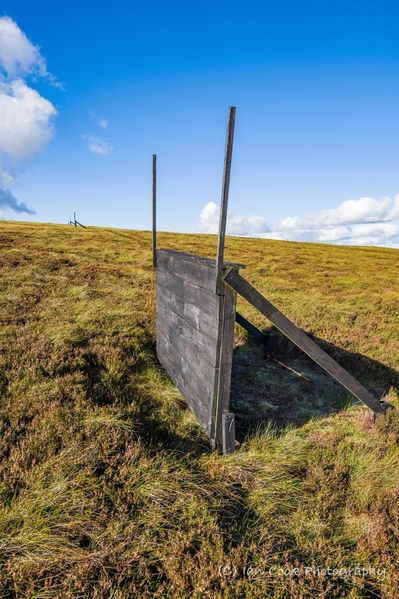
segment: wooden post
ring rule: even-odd
[[[235,415],[232,413],[222,413],[222,444],[223,456],[234,452],[235,448]]]
[[[156,268],[156,156],[157,155],[153,154],[152,161],[152,241],[153,263],[153,267]]]
[[[74,223],[75,229],[77,225],[76,224],[76,212],[74,212]]]
[[[229,107],[225,149],[224,165],[222,189],[220,212],[217,255],[216,262],[216,284],[215,288],[216,292],[219,296],[222,292],[223,278],[223,272],[224,250],[227,216],[228,201],[230,178],[233,143],[236,107]]]

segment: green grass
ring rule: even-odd
[[[399,492],[399,343],[399,263],[396,249],[354,248],[228,237],[225,259],[248,265],[242,275],[374,393],[396,406],[374,424],[373,416],[279,335],[274,354],[270,357],[237,326],[231,404],[237,420],[238,450],[225,458],[211,451],[205,435],[155,357],[155,293],[149,232],[0,222],[0,595],[1,599],[46,598],[128,599],[132,597],[215,598],[394,598],[398,596]],[[215,257],[215,236],[159,234],[159,246]],[[239,299],[239,312],[264,331],[270,326],[254,308]]]

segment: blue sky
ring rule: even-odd
[[[348,244],[399,246],[399,45],[398,38],[399,6],[396,2],[304,1],[299,2],[211,1],[138,2],[117,0],[58,0],[2,0],[0,7],[0,217],[7,219],[66,223],[75,210],[84,224],[149,230],[151,223],[151,154],[158,155],[158,223],[160,230],[216,232],[228,105],[236,106],[237,111],[230,193],[228,231],[233,234]]]

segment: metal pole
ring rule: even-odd
[[[152,241],[153,263],[153,267],[156,268],[156,156],[157,155],[153,154],[152,161]]]
[[[223,179],[220,212],[217,255],[216,262],[216,293],[220,295],[222,291],[223,280],[222,279],[222,274],[224,258],[224,250],[227,216],[228,201],[230,178],[232,154],[236,107],[229,107],[228,114],[226,137]]]
[[[74,225],[76,229],[76,212],[74,212]]]

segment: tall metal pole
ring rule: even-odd
[[[228,112],[228,117],[226,137],[224,165],[222,189],[219,224],[218,245],[216,263],[216,293],[220,295],[222,291],[222,274],[224,258],[225,232],[226,233],[227,214],[229,190],[231,166],[233,143],[236,107],[229,107]]]
[[[153,267],[156,268],[156,156],[157,155],[153,154],[152,161],[152,241],[153,263]]]

